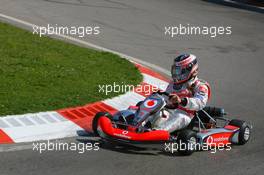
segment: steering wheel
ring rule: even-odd
[[[165,108],[166,107],[168,109],[177,109],[179,105],[178,102],[177,104],[171,105],[166,104]],[[159,94],[160,95],[164,95],[170,97],[170,94],[168,92],[159,90],[157,92],[153,92]]]
[[[153,92],[159,94],[160,95],[164,95],[169,96],[170,94],[168,92],[159,90],[157,92]]]

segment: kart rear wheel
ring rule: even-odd
[[[239,130],[238,139],[238,143],[236,144],[243,145],[249,141],[251,133],[251,128],[245,121],[241,120],[234,119],[230,121],[229,124],[230,125],[232,125],[240,128]]]
[[[93,119],[92,123],[92,127],[93,131],[96,136],[99,136],[99,134],[97,130],[98,124],[98,122],[99,118],[104,116],[110,118],[108,119],[112,120],[112,115],[110,113],[104,112],[98,112]]]
[[[177,140],[178,146],[178,152],[182,155],[190,155],[195,152],[197,143],[197,136],[195,132],[189,129],[185,129],[185,130],[179,132]]]

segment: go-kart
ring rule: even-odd
[[[96,114],[92,122],[93,131],[96,135],[101,137],[103,141],[125,145],[130,145],[138,147],[161,144],[176,143],[186,144],[187,146],[182,149],[178,149],[179,154],[189,155],[196,151],[196,145],[204,145],[216,147],[220,145],[229,145],[234,144],[243,145],[249,141],[252,127],[244,121],[235,119],[231,120],[225,117],[226,114],[223,108],[210,107],[208,106],[196,113],[188,127],[181,130],[170,133],[164,130],[157,130],[153,129],[153,125],[158,118],[162,117],[163,113],[167,110],[167,101],[169,97],[168,93],[159,91],[152,94],[134,106],[130,106],[128,109],[116,112],[114,115],[104,112],[100,112]]]

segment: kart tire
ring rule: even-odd
[[[104,116],[110,118],[108,119],[112,120],[112,115],[110,113],[104,112],[98,112],[93,119],[92,124],[92,129],[95,135],[95,136],[99,136],[99,134],[97,130],[98,124],[98,122],[99,118]]]
[[[251,132],[251,128],[245,121],[241,120],[234,119],[230,121],[229,124],[230,125],[232,125],[240,128],[239,130],[238,139],[238,143],[236,144],[240,145],[243,145],[249,141]]]
[[[178,153],[185,156],[190,155],[195,152],[195,147],[197,143],[197,136],[196,132],[193,131],[189,129],[185,129],[185,130],[180,131],[177,138],[178,148]],[[182,144],[182,148],[181,146]]]

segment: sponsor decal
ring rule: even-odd
[[[115,136],[127,139],[131,139],[131,137],[126,135],[130,132],[126,131],[122,131],[121,135],[120,133],[116,133],[112,134],[115,135]]]
[[[154,100],[150,99],[144,102],[144,106],[146,106],[148,108],[152,108],[156,106],[158,102],[156,101],[158,100]]]
[[[123,131],[122,134],[124,135],[128,134],[128,131]]]
[[[211,135],[206,138],[206,142],[208,145],[213,144],[221,144],[219,143],[224,144],[230,143],[229,142],[230,135],[233,133],[222,133],[220,134],[215,134]]]
[[[229,138],[228,137],[224,137],[214,138],[211,136],[210,135],[207,139],[207,143],[213,143],[217,142],[228,141]]]

